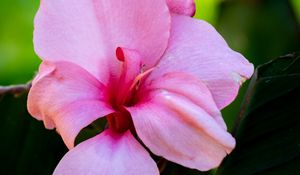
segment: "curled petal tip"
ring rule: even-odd
[[[121,47],[117,47],[116,52],[116,56],[118,60],[124,62],[125,58],[125,56],[122,48]]]
[[[235,82],[241,86],[247,79],[247,77],[241,75],[235,72],[232,73],[232,78],[233,78]]]

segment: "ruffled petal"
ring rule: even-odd
[[[214,118],[219,125],[225,129],[227,129],[226,125],[221,115],[220,111],[217,107],[215,103],[211,93],[206,85],[200,80],[192,75],[179,72],[174,72],[170,73],[167,73],[157,79],[153,80],[150,85],[146,86],[140,88],[146,90],[139,92],[138,96],[142,97],[146,94],[154,90],[160,90],[158,89],[164,90],[181,95],[190,100],[204,110],[210,115]]]
[[[215,119],[202,108],[196,104],[190,99],[176,93],[170,92],[166,90],[159,89],[154,91],[147,97],[146,97],[135,106],[129,108],[136,131],[139,137],[148,148],[155,154],[164,157],[169,160],[190,168],[194,168],[199,170],[204,171],[217,167],[228,153],[230,153],[235,146],[235,140]]]
[[[230,49],[224,40],[212,26],[205,22],[184,16],[176,15],[172,15],[172,27],[169,45],[163,57],[157,66],[157,69],[153,71],[148,81],[151,81],[159,77],[168,72],[183,72],[191,74],[197,77],[201,80],[208,86],[219,109],[222,109],[233,101],[237,94],[240,86],[247,78],[250,78],[253,73],[253,65],[246,60],[242,55]]]
[[[168,5],[171,12],[176,13],[180,15],[194,16],[196,9],[194,0],[166,0]]]
[[[157,62],[166,49],[169,36],[170,24],[170,14],[165,0],[157,0],[154,4],[152,0],[131,0],[127,1],[121,0],[115,0],[111,1],[103,0],[77,0],[75,4],[73,0],[42,0],[41,4],[35,19],[34,44],[36,52],[43,60],[58,61],[69,61],[80,65],[88,71],[104,84],[108,82],[110,67],[118,63],[115,59],[115,50],[118,46],[137,50],[142,54],[143,62],[146,66],[151,67]]]
[[[104,175],[159,175],[158,169],[155,163],[151,158],[149,154],[134,138],[129,131],[123,134],[116,134],[109,130],[107,130],[102,133],[88,140],[83,142],[67,153],[60,162],[54,171],[54,175],[68,175],[72,174],[81,175],[97,175],[95,174]]]
[[[113,112],[112,108],[107,102],[107,97],[105,86],[102,84],[95,78],[82,68],[72,63],[64,62],[57,62],[53,63],[45,62],[41,64],[39,73],[33,82],[31,89],[28,96],[28,112],[38,120],[43,120],[46,128],[50,129],[57,128],[65,143],[69,149],[73,147],[75,138],[80,131],[82,129],[97,119]]]

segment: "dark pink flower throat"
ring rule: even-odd
[[[141,61],[142,60],[140,56],[136,51],[122,48],[118,47],[116,50],[116,56],[118,60],[122,63],[122,68],[119,74],[119,78],[112,83],[109,88],[110,92],[110,102],[112,106],[117,112],[111,114],[107,117],[109,125],[115,132],[121,133],[127,131],[128,129],[133,130],[134,129],[130,113],[126,110],[125,106],[133,106],[136,102],[136,96],[141,80],[153,70],[154,68],[144,71],[144,66]]]

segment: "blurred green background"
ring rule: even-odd
[[[195,16],[197,18],[206,20],[213,24],[226,40],[231,47],[245,55],[250,61],[256,65],[262,64],[275,57],[300,50],[300,29],[299,25],[300,19],[300,0],[196,0],[197,6],[197,12]],[[32,79],[37,69],[40,62],[39,58],[35,55],[32,42],[33,24],[33,20],[39,4],[39,0],[0,0],[0,85],[4,85],[24,83]],[[223,111],[223,115],[231,129],[240,106],[241,100],[244,94],[247,84],[245,84],[241,90],[241,92],[237,100]]]

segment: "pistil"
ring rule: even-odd
[[[130,113],[126,110],[124,106],[128,106],[128,104],[133,105],[136,93],[141,82],[143,78],[153,71],[154,67],[145,71],[143,69],[143,65],[139,53],[133,50],[121,48],[120,47],[116,49],[116,56],[118,60],[122,63],[122,68],[119,74],[119,79],[115,83],[111,85],[111,105],[116,111],[115,113],[111,114],[107,117],[109,126],[111,128],[116,132],[121,133],[133,128],[133,125]]]

